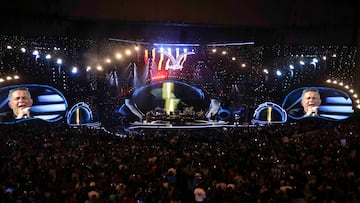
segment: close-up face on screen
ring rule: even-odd
[[[0,123],[12,124],[23,119],[40,119],[49,122],[53,122],[58,121],[64,119],[67,109],[67,102],[63,94],[59,91],[51,86],[38,84],[23,84],[19,85],[8,86],[0,88],[0,112],[2,112],[2,117]]]
[[[283,101],[282,106],[287,112],[289,117],[293,119],[300,119],[308,117],[317,117],[325,119],[334,120],[343,120],[348,118],[355,112],[352,98],[348,94],[342,90],[334,88],[311,86],[313,87],[304,87],[296,89],[290,92]]]

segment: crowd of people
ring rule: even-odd
[[[154,202],[291,202],[359,202],[360,194],[359,135],[360,137],[359,119],[355,118],[346,122],[336,123],[320,121],[313,118],[294,124],[227,128],[195,129],[145,129],[127,132],[125,136],[120,137],[99,129],[75,128],[59,125],[36,126],[23,122],[13,125],[2,126],[0,134],[0,202]]]

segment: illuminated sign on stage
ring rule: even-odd
[[[166,69],[171,70],[181,70],[183,67],[182,63],[185,59],[187,55],[191,55],[196,53],[192,52],[185,52],[181,54],[175,58],[173,56],[170,52],[164,51],[162,50],[158,52],[161,53],[167,56],[169,59],[171,63],[172,64],[167,64]]]
[[[284,109],[278,105],[274,103],[270,102],[267,102],[260,104],[255,111],[253,117],[252,123],[255,124],[259,124],[261,125],[279,123],[285,123],[287,120],[287,115]]]
[[[87,104],[83,102],[80,102],[76,104],[68,111],[67,116],[67,124],[70,125],[76,126],[90,123],[93,119],[93,117],[92,112],[90,108]]]

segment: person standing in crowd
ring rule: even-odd
[[[13,89],[12,88],[9,92],[8,97],[9,100],[8,105],[12,111],[3,113],[0,117],[0,121],[10,121],[18,119],[28,118],[31,117],[30,110],[31,107],[33,103],[29,89],[26,87],[18,87]]]

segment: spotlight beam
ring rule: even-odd
[[[114,38],[108,38],[109,41],[115,41],[120,42],[133,43],[147,45],[151,44],[150,43],[135,41],[131,40],[127,40]]]
[[[208,44],[207,46],[215,47],[220,46],[239,46],[248,45],[252,45],[256,43],[252,42],[237,42],[235,43],[218,43]]]

